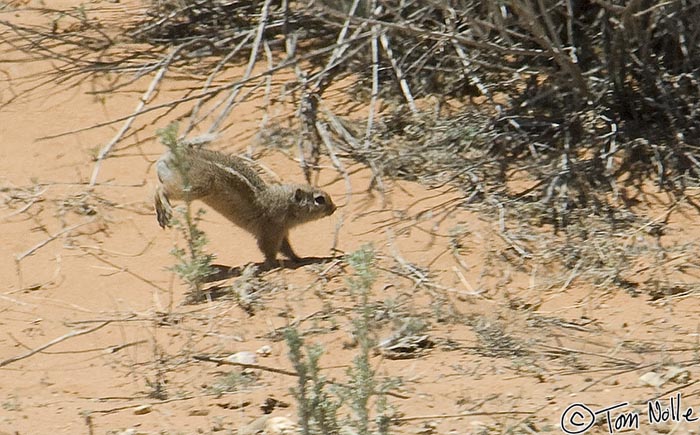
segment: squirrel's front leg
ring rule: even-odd
[[[290,244],[288,234],[283,239],[280,249],[281,253],[288,257],[291,260],[297,263],[301,262],[302,259],[294,252]]]
[[[258,240],[257,240],[259,249],[261,250],[265,257],[265,266],[271,269],[279,266],[280,264],[277,260],[277,254],[280,250],[280,249],[284,235],[276,233],[272,228],[269,228],[267,232],[258,236]]]

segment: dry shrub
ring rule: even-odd
[[[631,206],[649,179],[680,199],[689,184],[697,184],[700,113],[700,4],[685,0],[659,3],[648,0],[448,0],[427,2],[386,0],[320,0],[304,2],[289,0],[153,0],[148,13],[119,38],[102,34],[84,11],[68,14],[90,25],[90,43],[77,42],[82,27],[68,33],[22,27],[2,21],[8,40],[22,50],[50,57],[54,53],[35,48],[67,43],[77,50],[96,50],[97,56],[57,58],[58,71],[70,71],[74,76],[138,70],[137,77],[158,71],[151,87],[155,93],[166,70],[194,67],[202,79],[200,89],[190,89],[184,97],[156,107],[150,103],[133,114],[134,119],[149,110],[163,110],[188,105],[190,118],[184,134],[204,129],[217,132],[236,122],[229,116],[233,107],[251,96],[242,88],[265,88],[268,101],[281,96],[296,105],[295,142],[308,178],[322,152],[365,162],[377,175],[426,181],[432,185],[448,183],[458,186],[469,200],[495,205],[519,216],[536,214],[528,222],[553,225],[555,232],[574,224],[577,238],[581,234],[582,216],[592,215],[607,222],[609,234],[622,222],[639,222],[619,206]],[[331,88],[370,107],[367,119],[351,119],[333,111],[327,92]],[[245,75],[234,82],[221,80],[226,67],[247,63]],[[139,44],[123,58],[109,50],[126,36]],[[427,96],[437,102],[438,111],[420,111],[418,101]],[[505,187],[514,174],[530,183],[519,190]],[[270,77],[286,70],[295,74],[273,82]],[[475,108],[466,99],[476,97],[484,103]],[[379,98],[391,109],[379,111]],[[110,51],[109,64],[98,55]]]
[[[630,185],[652,175],[661,186],[677,192],[698,175],[699,89],[697,75],[700,59],[700,6],[692,2],[528,0],[489,1],[463,0],[429,2],[324,0],[312,2],[278,1],[154,1],[149,18],[130,32],[139,39],[154,44],[187,44],[178,56],[184,61],[219,54],[240,61],[250,54],[255,42],[290,57],[289,67],[303,65],[308,83],[297,83],[307,95],[299,101],[301,117],[308,134],[304,137],[316,151],[321,147],[316,122],[327,118],[316,113],[328,85],[350,75],[357,79],[352,88],[354,98],[380,97],[413,108],[416,99],[433,95],[443,101],[482,95],[491,100],[495,94],[507,97],[489,119],[464,120],[470,114],[458,111],[434,121],[432,127],[417,118],[403,117],[436,129],[481,133],[484,150],[500,161],[498,175],[525,168],[541,185],[533,192],[541,202],[556,204],[562,214],[575,207],[600,206],[601,193],[616,189],[615,183],[623,174]],[[405,132],[390,124],[390,117],[367,127],[375,136],[356,133],[350,152],[367,159],[366,149],[391,142],[376,139],[406,136]],[[386,168],[389,175],[420,177],[422,166],[409,169]],[[411,141],[434,138],[435,132],[424,127]],[[352,144],[335,131],[334,141]],[[241,46],[233,57],[231,47]],[[445,147],[447,155],[456,151]]]

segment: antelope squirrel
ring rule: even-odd
[[[275,267],[278,251],[295,262],[301,261],[289,243],[289,230],[298,225],[332,215],[337,207],[326,192],[308,185],[296,184],[267,184],[243,158],[204,149],[185,146],[178,151],[178,159],[170,149],[157,161],[156,168],[159,182],[155,195],[155,205],[158,222],[162,228],[168,227],[173,214],[169,200],[201,200],[233,223],[254,235],[269,267]]]

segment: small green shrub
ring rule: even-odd
[[[174,247],[171,252],[177,261],[171,268],[189,288],[192,303],[203,300],[203,284],[208,276],[214,272],[212,265],[215,255],[206,252],[207,239],[205,233],[199,229],[199,224],[205,212],[201,208],[194,213],[190,201],[186,199],[185,206],[177,208],[178,213],[173,218],[172,222],[175,229],[181,233],[186,243],[186,248]],[[163,129],[158,130],[157,134],[164,145],[170,150],[174,157],[173,161],[175,168],[182,175],[185,193],[190,189],[190,182],[188,176],[189,169],[187,160],[183,158],[183,150],[187,145],[179,141],[177,137],[178,129],[178,124],[174,122]]]
[[[371,246],[366,246],[348,256],[346,260],[355,271],[354,276],[348,279],[349,286],[356,298],[357,314],[352,323],[352,331],[358,345],[358,352],[347,372],[349,380],[346,385],[331,383],[321,374],[319,361],[323,351],[320,346],[306,346],[297,329],[290,327],[284,332],[289,350],[289,357],[298,376],[298,383],[293,392],[298,404],[299,421],[304,435],[313,434],[330,435],[340,433],[341,427],[359,435],[380,434],[388,434],[390,422],[389,413],[390,409],[385,393],[397,386],[397,382],[390,380],[379,380],[376,371],[372,367],[370,359],[377,340],[371,333],[373,321],[373,306],[370,302],[371,289],[376,277],[376,270],[374,262],[374,251]],[[339,419],[338,412],[343,404],[347,404],[353,414],[347,418]],[[375,424],[371,425],[373,413],[372,404],[375,408],[374,419]]]

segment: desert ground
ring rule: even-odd
[[[11,29],[4,25],[0,38],[0,415],[0,434],[202,434],[255,433],[257,426],[268,433],[297,433],[265,426],[265,418],[282,417],[297,424],[298,404],[292,390],[298,385],[283,330],[293,325],[307,343],[322,346],[321,371],[329,381],[352,383],[348,370],[359,351],[352,332],[363,302],[349,280],[356,275],[345,256],[372,244],[376,278],[364,303],[371,313],[371,335],[379,343],[401,332],[413,346],[395,351],[377,348],[369,358],[377,381],[394,380],[393,395],[384,395],[392,434],[562,433],[561,422],[588,418],[580,404],[594,412],[625,403],[610,412],[611,418],[639,413],[639,428],[618,428],[629,433],[699,433],[698,423],[682,418],[649,423],[649,402],[666,408],[681,396],[681,410],[700,407],[697,240],[700,230],[695,207],[700,192],[689,188],[687,200],[676,200],[651,184],[636,187],[630,195],[638,199],[634,211],[647,222],[607,235],[609,243],[635,255],[622,274],[640,289],[659,288],[659,292],[623,290],[616,283],[594,282],[574,266],[566,270],[539,252],[544,242],[516,238],[523,222],[499,219],[476,205],[461,204],[460,191],[448,185],[436,189],[407,181],[387,180],[384,195],[371,190],[372,173],[364,164],[342,157],[346,180],[327,156],[312,181],[330,193],[339,207],[334,215],[294,229],[290,239],[298,254],[313,261],[254,274],[240,270],[264,261],[252,237],[200,203],[192,204],[206,211],[200,224],[217,265],[231,273],[207,285],[211,293],[205,301],[188,301],[188,289],[173,271],[173,246],[183,246],[182,233],[157,225],[152,199],[155,188],[154,163],[165,149],[154,133],[184,114],[177,111],[156,111],[143,115],[97,166],[96,156],[123,126],[124,121],[86,128],[131,115],[151,78],[143,77],[116,92],[100,93],[108,79],[77,79],[53,74],[53,61],[26,53],[10,42]],[[208,147],[229,153],[249,155],[284,181],[304,182],[296,148],[276,145],[264,133],[262,94],[243,103],[230,114],[231,124]],[[105,31],[114,30],[144,7],[137,1],[91,1],[81,7],[106,23]],[[0,20],[18,25],[50,23],[56,14],[38,10],[39,2],[24,3],[0,2]],[[166,78],[154,101],[167,101],[192,83]],[[252,367],[218,364],[205,358],[224,359],[241,351],[256,355]],[[604,264],[612,264],[620,252],[605,244],[597,252]],[[587,433],[609,433],[611,427],[601,413]],[[348,418],[346,434],[356,417],[346,403],[338,412]],[[52,9],[73,8],[80,2],[64,0],[52,2]],[[564,244],[543,227],[540,240]],[[273,114],[278,121],[290,116],[281,105]],[[243,67],[226,72],[232,78],[242,74]],[[372,397],[370,419],[378,416]]]

